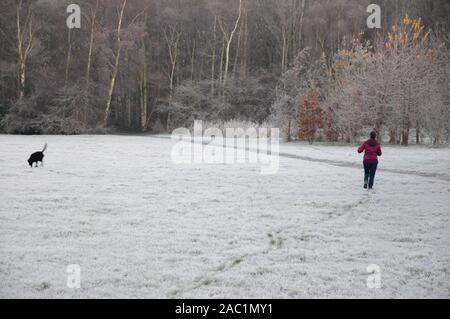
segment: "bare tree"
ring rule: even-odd
[[[26,5],[26,9],[25,17],[24,20],[22,16],[22,12],[24,5],[23,0],[18,0],[16,7],[16,17],[17,39],[17,49],[19,61],[19,99],[23,98],[25,93],[26,77],[26,73],[27,63],[28,59],[33,47],[34,39],[35,27],[33,19],[32,6],[31,4]]]
[[[170,63],[169,80],[169,84],[170,96],[171,98],[173,94],[174,78],[177,65],[179,52],[179,44],[181,36],[181,32],[177,30],[177,25],[171,25],[163,30],[164,37],[168,48]]]
[[[90,21],[90,32],[89,41],[88,56],[86,68],[85,92],[85,99],[83,119],[86,125],[88,121],[87,117],[88,115],[89,99],[90,81],[91,73],[92,59],[94,43],[95,33],[97,14],[99,6],[99,0],[96,0],[95,7],[91,10]]]
[[[242,13],[242,0],[239,0],[239,5],[238,16],[231,31],[227,31],[223,21],[222,19],[219,19],[219,24],[221,29],[223,33],[224,38],[226,42],[225,57],[225,62],[222,85],[224,91],[227,83],[229,69],[230,55],[230,50],[233,39],[238,28]]]
[[[111,110],[111,103],[117,76],[119,69],[119,65],[122,47],[121,34],[122,23],[125,9],[128,0],[123,0],[122,6],[118,15],[117,34],[117,50],[116,50],[114,63],[112,66],[111,79],[107,99],[106,106],[104,114],[103,124],[106,128]]]

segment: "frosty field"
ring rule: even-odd
[[[257,166],[244,164],[226,165],[173,165],[170,156],[172,144],[170,140],[156,137],[124,136],[0,136],[0,298],[323,298],[340,297],[373,298],[450,298],[450,148],[441,149],[385,147],[374,191],[370,194],[362,188],[361,158],[352,146],[285,144],[280,145],[280,169],[278,174],[263,176]],[[67,285],[67,266],[72,264],[81,266],[81,289],[70,289]],[[378,265],[381,270],[381,289],[369,289],[366,284],[369,265]],[[32,152],[40,150],[48,142],[44,167],[30,169],[26,161]]]

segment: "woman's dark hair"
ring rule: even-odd
[[[377,135],[377,133],[375,132],[371,132],[370,135],[371,140],[372,139],[376,139]]]

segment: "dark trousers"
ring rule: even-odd
[[[364,165],[365,174],[364,179],[365,184],[369,184],[368,185],[370,189],[373,188],[374,183],[375,179],[376,170],[377,170],[378,163],[369,163],[365,162]]]

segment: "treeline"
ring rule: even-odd
[[[420,18],[414,19],[406,15],[402,20],[392,26],[386,37],[380,37],[373,45],[361,34],[337,51],[329,64],[324,58],[314,61],[311,57],[308,49],[301,51],[291,69],[284,73],[272,111],[273,120],[289,139],[298,138],[312,142],[318,140],[356,142],[373,130],[391,143],[407,145],[413,140],[416,144],[425,143],[441,144],[447,142],[449,137],[450,104],[449,85],[449,52],[445,42],[433,36],[431,29],[426,29]]]
[[[48,0],[1,0],[0,5],[0,104],[1,130],[8,133],[29,134],[70,134],[105,131],[111,129],[126,131],[170,132],[173,128],[192,125],[194,119],[217,121],[239,120],[259,123],[270,121],[282,128],[286,136],[310,139],[353,139],[368,125],[389,133],[392,142],[412,130],[437,142],[442,142],[448,134],[448,103],[448,21],[449,3],[445,0],[431,0],[377,1],[382,9],[382,30],[368,30],[366,26],[366,8],[371,1],[347,0],[77,0],[82,12],[82,25],[80,29],[67,29],[66,24],[66,7],[74,1]],[[390,28],[395,25],[405,27],[403,19],[407,14],[413,18],[421,17],[421,39],[428,37],[423,43],[414,42],[388,49],[389,36],[400,34]],[[303,102],[309,98],[317,99],[317,108],[302,109]],[[426,118],[422,115],[438,108],[442,111]],[[310,113],[319,113],[318,120],[307,120]],[[424,60],[411,59],[418,49]],[[301,132],[302,116],[304,127],[312,125]],[[421,52],[425,47],[433,52]],[[432,91],[426,87],[436,84]]]

